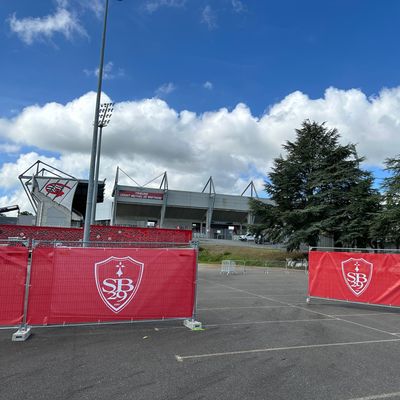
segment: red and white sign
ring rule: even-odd
[[[357,259],[355,258],[351,258],[341,263],[342,267],[342,271],[344,279],[349,288],[356,296],[360,296],[368,287],[371,281],[373,269],[373,264],[367,261],[362,258]]]
[[[46,248],[36,247],[32,253],[31,285],[29,295],[28,324],[34,325],[124,321],[181,318],[190,318],[193,314],[195,291],[196,267],[196,249],[112,248]]]
[[[141,199],[156,200],[163,200],[164,194],[159,192],[151,192],[145,191],[147,192],[138,191],[134,191],[120,190],[119,193],[118,193],[120,197],[125,197]]]
[[[72,207],[73,200],[76,189],[78,185],[78,181],[58,178],[34,177],[36,182],[38,191],[55,202],[65,207],[71,211]]]
[[[400,306],[400,254],[351,253],[347,252],[327,252],[311,251],[309,254],[309,296],[316,297],[384,305]]]
[[[135,295],[140,285],[143,274],[144,264],[135,260],[130,257],[126,257],[120,258],[112,256],[105,260],[95,264],[95,277],[98,293],[105,304],[109,309],[115,313],[119,312],[128,305]]]

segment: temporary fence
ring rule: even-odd
[[[23,320],[24,299],[26,276],[28,260],[28,250],[24,241],[19,241],[14,240],[10,241],[0,241],[0,326],[13,326],[21,324]]]
[[[97,242],[101,243],[108,242],[118,243],[135,242],[143,242],[152,243],[157,242],[187,243],[192,240],[192,230],[170,229],[129,227],[119,226],[112,226],[92,225],[90,231],[90,240],[92,243]],[[28,240],[31,246],[33,240],[38,241],[52,241],[56,242],[65,241],[75,242],[82,241],[83,237],[83,228],[53,227],[30,226],[16,225],[0,225],[0,239],[6,240],[13,239],[21,239]]]
[[[309,298],[317,298],[395,307],[400,307],[400,255],[398,250],[351,249],[312,248],[309,253],[309,283],[308,294]]]
[[[201,328],[201,324],[196,321],[197,244],[145,243],[126,243],[124,247],[110,247],[110,243],[96,243],[96,247],[82,247],[82,243],[50,242],[34,242],[34,246],[28,263],[28,251],[26,247],[17,248],[8,246],[1,248],[0,291],[0,326],[20,325],[19,331],[13,335],[13,340],[26,340],[32,326],[62,326],[74,324],[97,324],[121,322],[155,321],[177,319],[186,320],[185,325],[192,329]]]

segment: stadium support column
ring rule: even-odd
[[[247,225],[253,225],[255,220],[255,217],[253,213],[251,212],[250,211],[247,215]]]
[[[212,177],[210,177],[202,191],[203,194],[207,188],[208,186],[209,190],[209,193],[208,206],[206,214],[206,236],[207,238],[211,238],[211,225],[213,212],[214,208],[215,198],[216,192],[215,194],[215,189]]]
[[[161,188],[164,190],[163,197],[163,202],[160,215],[160,220],[159,227],[162,228],[164,227],[164,223],[167,205],[168,195],[168,180],[167,173],[165,170],[160,186],[160,190]]]
[[[167,190],[164,192],[163,201],[163,202],[160,215],[160,222],[159,227],[162,228],[164,227],[164,223],[166,210],[167,204],[168,195],[168,191]]]
[[[211,238],[211,226],[213,210],[214,206],[214,202],[215,196],[210,196],[208,210],[207,208],[206,219],[206,236],[207,238]]]

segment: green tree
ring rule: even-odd
[[[371,227],[371,235],[376,239],[377,246],[384,247],[388,243],[393,243],[398,249],[400,246],[400,154],[396,158],[387,158],[385,161],[385,170],[389,172],[390,176],[384,179],[382,186],[383,195],[382,208],[375,218]]]
[[[368,218],[376,213],[379,207],[379,193],[371,187],[373,180],[370,173],[359,168],[363,158],[357,155],[355,145],[351,144],[344,146],[339,144],[340,135],[336,129],[329,130],[325,125],[305,120],[300,129],[296,130],[297,135],[295,141],[288,141],[282,146],[286,153],[286,157],[281,156],[275,159],[265,187],[266,192],[274,202],[275,206],[266,206],[255,200],[251,204],[253,212],[262,217],[267,235],[274,241],[286,241],[288,250],[298,249],[301,243],[316,247],[320,235],[332,237],[337,246],[361,246],[368,242],[369,227]]]

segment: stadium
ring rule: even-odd
[[[249,226],[259,222],[249,209],[249,199],[258,197],[254,183],[250,182],[240,195],[223,194],[217,192],[211,176],[201,192],[169,189],[167,171],[144,186],[129,186],[121,183],[121,174],[127,174],[118,166],[113,188],[111,208],[101,210],[100,204],[104,202],[105,181],[98,182],[97,202],[98,210],[94,224],[129,227],[179,229],[192,231],[194,237],[226,239],[235,239],[239,234],[246,233]],[[77,178],[43,162],[38,161],[18,176],[37,217],[2,218],[2,223],[56,227],[82,227],[86,212],[87,180]],[[158,187],[153,187],[157,180],[161,182]],[[266,199],[258,199],[266,203],[271,202]]]

